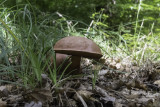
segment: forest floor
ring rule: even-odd
[[[136,66],[136,64],[130,63],[128,59],[120,61],[119,59],[104,59],[103,62],[105,64],[100,64],[94,65],[91,61],[87,59],[83,59],[82,66],[88,66],[82,69],[82,73],[86,75],[71,79],[64,79],[60,81],[64,85],[58,86],[54,86],[48,76],[44,74],[42,76],[42,84],[41,88],[36,88],[33,90],[23,88],[13,84],[8,84],[0,86],[0,107],[40,107],[160,107],[160,95],[159,91],[160,87],[160,63],[155,63],[148,61],[142,66]],[[98,71],[94,76],[91,69],[99,69],[99,73]]]

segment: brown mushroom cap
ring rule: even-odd
[[[55,52],[58,53],[66,54],[76,56],[81,56],[89,58],[98,58],[102,57],[102,54],[100,49],[98,45],[91,40],[84,37],[73,36],[70,36],[63,38],[56,43],[54,47]]]

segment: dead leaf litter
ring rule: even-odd
[[[81,64],[82,68],[83,76],[78,76],[74,78],[67,79],[61,82],[59,86],[54,85],[48,77],[48,76],[44,74],[42,75],[43,81],[42,87],[37,87],[34,89],[27,89],[27,90],[22,87],[17,86],[12,84],[5,84],[0,86],[0,107],[6,107],[10,106],[17,107],[75,107],[160,107],[160,95],[159,91],[160,87],[160,71],[159,69],[160,63],[152,63],[148,62],[142,66],[133,65],[132,63],[128,62],[123,62],[119,59],[114,60],[110,59],[103,60],[103,64],[100,62],[95,64],[91,61],[87,59],[83,59]],[[96,71],[98,73],[93,73]]]

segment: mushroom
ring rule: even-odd
[[[73,36],[69,36],[64,38],[63,38],[56,43],[54,47],[54,51],[57,53],[65,54],[69,55],[73,55],[71,56],[71,60],[72,64],[71,64],[69,69],[71,70],[75,70],[76,68],[80,73],[80,65],[81,57],[96,59],[98,59],[102,57],[102,54],[100,49],[98,45],[91,40],[84,37]]]
[[[69,60],[70,56],[70,55],[63,54],[57,53],[56,54],[56,68],[57,68],[63,63],[61,70],[64,70],[66,65],[67,65],[72,61]],[[53,63],[54,63],[54,59],[52,58],[55,58],[50,56],[50,59],[52,67],[54,66]]]

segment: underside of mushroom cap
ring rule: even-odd
[[[84,37],[73,36],[70,36],[63,38],[56,43],[54,47],[55,52],[58,53],[66,54],[70,55],[79,56],[90,58],[98,58],[102,57],[102,54],[100,49],[98,45],[91,40]]]

